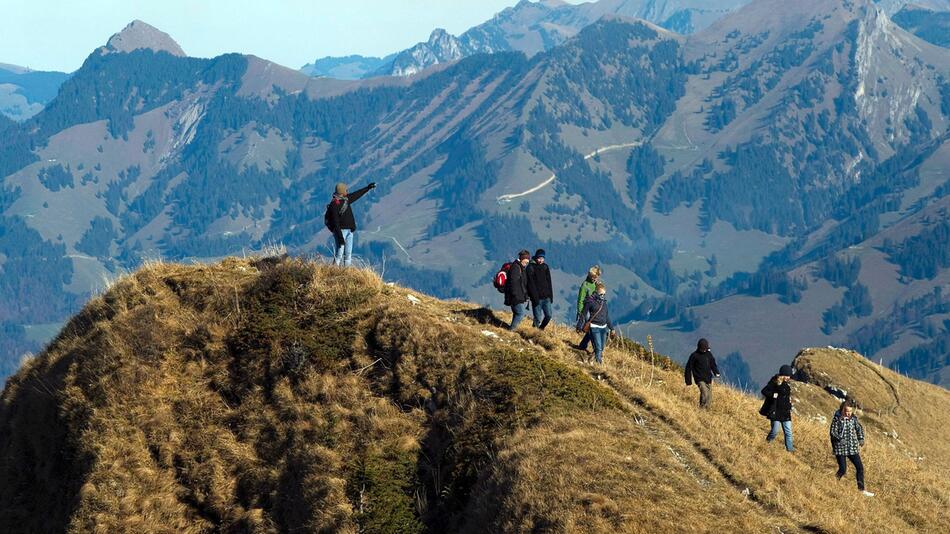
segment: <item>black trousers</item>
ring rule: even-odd
[[[836,475],[839,479],[845,475],[847,470],[847,465],[846,461],[849,459],[854,466],[856,471],[856,477],[858,489],[863,491],[865,489],[864,480],[864,470],[862,461],[859,454],[855,454],[853,455],[836,455],[838,466],[838,471]]]

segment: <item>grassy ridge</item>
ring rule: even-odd
[[[285,259],[229,260],[210,266],[151,265],[122,280],[77,315],[50,346],[9,381],[0,401],[0,531],[339,531],[343,532],[622,531],[820,531],[837,532],[934,530],[948,521],[947,453],[933,442],[950,403],[947,392],[864,365],[858,356],[804,352],[798,359],[810,375],[856,379],[867,388],[851,388],[865,407],[865,424],[872,430],[865,453],[869,487],[881,494],[872,501],[856,496],[852,482],[835,482],[823,415],[830,416],[835,403],[819,384],[797,383],[796,456],[764,444],[765,421],[757,415],[758,399],[733,389],[717,386],[712,412],[697,413],[693,390],[683,389],[680,369],[666,358],[651,359],[640,346],[624,340],[607,349],[607,380],[597,382],[569,344],[575,336],[568,328],[506,332],[492,311],[462,302],[437,300],[382,282],[374,273]],[[895,385],[901,393],[901,407],[884,409],[889,397]]]

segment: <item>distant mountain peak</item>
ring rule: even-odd
[[[184,57],[186,55],[182,48],[167,34],[140,20],[134,20],[121,31],[113,35],[101,50],[103,54],[107,53],[120,52],[128,53],[140,49],[149,49],[155,51],[164,51],[176,56]]]
[[[448,31],[442,28],[435,28],[431,33],[429,39],[430,42],[443,38],[450,35]]]

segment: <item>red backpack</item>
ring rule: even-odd
[[[510,262],[505,262],[493,277],[493,285],[500,293],[504,293],[508,276],[508,271],[513,263]]]

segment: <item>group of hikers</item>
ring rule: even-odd
[[[517,260],[504,264],[496,274],[494,280],[495,287],[505,295],[505,305],[510,307],[512,315],[508,330],[515,330],[527,314],[529,305],[533,315],[533,326],[542,330],[549,324],[553,316],[552,306],[554,293],[551,274],[544,249],[538,249],[533,256],[528,250],[519,251]],[[579,288],[577,302],[576,330],[584,335],[577,348],[587,353],[589,345],[593,345],[594,358],[597,364],[603,365],[603,353],[609,336],[616,336],[616,330],[610,318],[606,295],[606,285],[600,280],[601,272],[599,265],[589,268],[587,276]]]
[[[551,272],[544,249],[537,249],[533,255],[527,250],[520,250],[516,260],[506,264],[494,275],[493,284],[504,296],[504,304],[510,308],[513,315],[507,329],[515,330],[526,316],[530,306],[533,327],[543,330],[552,322],[554,293]],[[602,273],[600,266],[592,266],[578,289],[576,313],[576,331],[584,336],[575,347],[587,354],[589,345],[593,345],[594,360],[602,367],[604,349],[609,338],[617,335],[609,314],[605,285],[601,279]],[[831,447],[838,464],[837,478],[841,479],[846,473],[848,460],[854,465],[858,490],[868,497],[875,495],[865,489],[863,465],[859,449],[864,446],[864,430],[855,413],[855,402],[847,398],[834,415],[830,428]],[[325,223],[335,240],[334,265],[350,266],[356,225],[351,205],[377,186],[374,182],[349,194],[345,183],[339,183],[326,209]],[[783,364],[761,391],[764,401],[759,413],[771,421],[765,442],[772,442],[782,430],[786,450],[794,453],[791,388],[788,383],[794,374],[794,368]],[[712,400],[712,383],[721,376],[707,339],[700,339],[694,352],[689,356],[684,371],[686,388],[695,383],[699,391],[699,407],[708,410]]]
[[[534,313],[534,326],[543,330],[550,323],[552,315],[553,287],[545,250],[539,248],[533,256],[526,250],[519,251],[517,260],[504,264],[495,276],[493,285],[505,294],[505,305],[511,307],[512,315],[508,330],[515,330],[526,315],[529,304]],[[603,366],[603,352],[608,338],[616,335],[616,329],[609,316],[605,285],[601,279],[602,272],[600,266],[592,266],[578,289],[576,330],[584,336],[576,348],[587,353],[588,344],[593,344],[595,362]],[[833,418],[830,429],[831,446],[838,465],[837,478],[841,479],[846,473],[848,460],[854,465],[858,489],[867,497],[875,496],[865,489],[863,464],[860,455],[860,447],[864,447],[864,429],[854,412],[856,407],[852,399],[843,401]],[[770,427],[765,441],[771,443],[782,430],[786,450],[794,453],[791,388],[788,383],[794,374],[794,369],[789,365],[782,365],[761,392],[764,400],[759,413],[769,419]],[[696,349],[688,358],[684,371],[685,384],[688,388],[695,382],[699,392],[699,406],[703,409],[709,408],[712,398],[712,383],[721,375],[707,339],[699,339]]]
[[[860,454],[860,448],[864,446],[865,434],[862,426],[855,413],[856,403],[851,399],[845,399],[833,416],[829,432],[832,452],[836,459],[838,467],[836,476],[839,480],[846,475],[848,460],[854,465],[858,490],[865,496],[873,498],[874,494],[866,490],[864,480],[864,469]],[[792,403],[791,388],[788,382],[792,379],[795,370],[789,365],[782,365],[777,374],[773,376],[760,392],[764,399],[759,413],[770,421],[770,428],[766,436],[766,442],[771,442],[776,439],[780,430],[783,432],[785,449],[791,453],[795,452],[792,425]],[[699,406],[704,409],[709,408],[712,397],[712,385],[714,378],[720,378],[720,373],[707,339],[700,339],[696,350],[689,356],[684,371],[686,387],[690,387],[694,381],[699,389]]]

